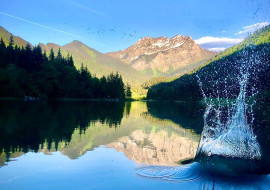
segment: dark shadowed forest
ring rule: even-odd
[[[43,52],[40,46],[31,47],[29,43],[25,47],[21,47],[14,45],[13,36],[11,36],[7,47],[1,38],[0,45],[0,97],[13,97],[20,98],[26,96],[48,99],[63,98],[90,99],[99,99],[103,98],[110,99],[123,99],[126,97],[131,97],[130,85],[125,85],[121,75],[117,73],[112,73],[107,76],[105,76],[98,78],[89,71],[87,67],[82,63],[80,69],[76,69],[72,56],[68,54],[66,57],[62,56],[60,48],[56,54],[52,48],[48,55],[46,51]]]

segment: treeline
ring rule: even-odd
[[[141,84],[142,85],[133,86],[132,89],[134,93],[138,97],[144,97],[142,98],[146,97],[148,89],[152,86],[158,84],[162,82],[166,82],[170,80],[170,78],[166,76],[162,76],[160,77],[155,77]]]
[[[11,35],[8,46],[6,46],[2,38],[0,42],[0,97],[19,97],[28,96],[46,98],[69,98],[92,99],[102,98],[111,99],[123,99],[126,97],[131,97],[130,86],[124,84],[123,80],[121,75],[112,73],[105,77],[98,78],[94,75],[82,64],[80,69],[76,69],[72,56],[68,54],[66,57],[62,56],[60,48],[56,54],[56,56],[52,48],[48,56],[45,50],[43,53],[40,46],[31,47],[28,43],[25,48],[14,45],[13,36]]]

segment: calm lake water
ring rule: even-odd
[[[224,160],[220,158],[205,159],[195,158],[203,125],[204,106],[192,103],[144,102],[40,102],[0,101],[0,189],[168,189],[173,188],[188,189],[270,189],[269,165],[270,148],[269,135],[270,113],[268,105],[262,105],[257,108],[255,117],[254,130],[262,149],[264,159],[254,162],[238,160]]]

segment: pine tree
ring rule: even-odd
[[[53,61],[55,57],[54,54],[53,48],[51,48],[49,57],[49,61]]]
[[[74,67],[74,63],[72,55],[71,55],[68,61],[68,66],[73,67]]]
[[[67,66],[69,66],[70,56],[68,52],[66,59]]]
[[[58,50],[57,57],[58,59],[62,59],[62,57],[60,47]]]
[[[15,45],[14,54],[14,64],[17,65],[18,65],[19,58],[20,54],[20,47],[17,46],[17,44]]]
[[[25,64],[25,49],[22,45],[22,47],[18,56],[18,64],[17,62],[18,67],[23,68],[24,68]]]
[[[9,46],[13,46],[14,45],[14,41],[12,33],[9,40]]]
[[[46,51],[45,49],[42,56],[43,62],[48,62],[48,58],[46,52]]]
[[[105,76],[103,76],[100,80],[100,94],[101,98],[107,98],[107,80]]]
[[[26,69],[27,71],[31,70],[32,65],[33,61],[33,52],[31,47],[29,43],[26,44],[28,45],[26,45],[23,57],[24,61],[23,59],[23,63],[22,67]]]
[[[131,98],[129,97],[133,97],[132,96],[131,88],[129,84],[127,84],[126,89],[126,97]]]
[[[4,42],[2,37],[1,36],[0,45],[0,67],[4,68],[6,64],[5,57],[6,59],[6,46]]]
[[[14,54],[13,43],[14,45],[13,35],[11,35],[9,40],[9,44],[7,48],[6,56],[6,60],[7,64],[15,63],[14,62]]]
[[[41,65],[43,61],[43,59],[42,50],[40,46],[38,45],[39,46],[35,46],[33,49],[33,65],[32,69],[36,71],[39,71],[41,69]]]

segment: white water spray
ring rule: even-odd
[[[197,151],[197,155],[203,154],[209,156],[218,155],[218,156],[235,158],[252,159],[260,159],[262,155],[261,154],[260,146],[253,132],[252,128],[252,124],[254,120],[253,112],[252,107],[255,101],[250,106],[246,102],[246,92],[248,81],[250,74],[251,70],[254,71],[254,66],[258,64],[260,59],[256,56],[251,58],[244,62],[239,61],[240,67],[240,73],[238,77],[238,81],[240,85],[240,92],[237,98],[235,103],[231,104],[226,97],[226,105],[227,109],[223,109],[220,103],[219,96],[216,100],[218,101],[218,105],[215,105],[214,98],[207,97],[203,90],[203,86],[198,75],[199,84],[203,94],[205,102],[207,106],[204,116],[204,128],[201,136],[201,140]],[[226,121],[221,120],[221,116],[223,111],[226,111],[227,117]],[[241,57],[247,58],[248,55],[246,51],[241,52]],[[248,122],[247,112],[251,114],[251,118]],[[226,84],[224,89],[226,95],[227,94]],[[253,92],[252,97],[257,93]]]

